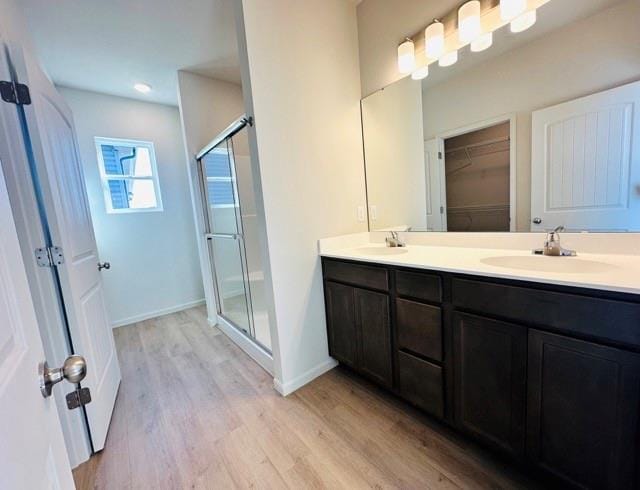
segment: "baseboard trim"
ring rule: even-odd
[[[293,379],[285,383],[278,379],[274,379],[274,387],[281,395],[285,397],[294,392],[323,374],[329,371],[338,365],[338,363],[334,358],[330,358]]]
[[[169,314],[174,313],[200,305],[205,304],[205,298],[166,308],[153,311],[115,321],[112,322],[112,328],[116,328],[129,325],[134,323]]]
[[[209,318],[209,323],[216,326],[228,337],[273,377],[273,357],[266,351],[222,317],[218,316],[217,319]]]

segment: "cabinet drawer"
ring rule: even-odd
[[[408,354],[402,352],[398,352],[398,371],[399,389],[401,396],[410,402],[430,413],[443,419],[444,415],[443,380],[441,367]]]
[[[359,286],[386,291],[388,291],[388,273],[386,269],[375,267],[329,260],[324,260],[324,278],[343,282]]]
[[[439,276],[426,273],[407,272],[401,271],[395,271],[397,295],[419,299],[426,301],[438,303],[442,301],[442,292],[441,279]]]
[[[509,285],[454,278],[452,282],[452,291],[453,303],[455,307],[522,323],[526,325],[557,329],[565,332],[598,338],[606,341],[625,344],[640,349],[640,304],[560,292],[549,291]]]
[[[441,308],[401,299],[396,299],[397,330],[398,336],[398,347],[429,358],[438,362],[442,362],[442,321]]]

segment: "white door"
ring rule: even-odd
[[[103,449],[121,377],[111,326],[106,310],[102,282],[97,266],[99,261],[71,112],[62,97],[41,70],[36,60],[18,46],[10,45],[10,54],[20,82],[29,85],[32,103],[24,107],[53,245],[63,248],[64,263],[57,267],[74,350],[86,358],[88,370],[82,385],[91,389],[92,402],[85,406],[94,450]]]
[[[532,122],[532,231],[548,230],[563,224],[568,230],[640,231],[640,81],[534,112]]]
[[[38,365],[45,358],[22,259],[0,161],[0,489],[73,489],[74,485],[54,398],[44,398],[39,390]],[[73,386],[68,384],[53,388],[73,390]]]
[[[446,191],[443,154],[444,155],[442,138],[435,138],[425,142],[425,162],[427,208],[427,231],[446,231],[447,227],[446,214]]]

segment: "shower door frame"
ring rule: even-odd
[[[202,197],[205,231],[204,236],[209,257],[217,315],[246,337],[262,350],[271,355],[271,351],[256,339],[253,307],[251,293],[251,289],[242,217],[240,195],[238,187],[236,163],[232,137],[253,123],[249,117],[242,116],[225,129],[200,151],[196,156],[198,176]],[[208,199],[207,178],[203,170],[202,160],[206,155],[226,141],[229,159],[233,174],[232,183],[234,195],[234,199],[237,203],[237,212],[235,213],[237,233],[212,233],[213,228],[210,213],[208,208],[210,204]],[[244,329],[222,313],[222,305],[215,263],[214,252],[209,244],[214,238],[236,240],[239,244],[241,265],[242,269],[243,283],[249,326],[249,333]]]

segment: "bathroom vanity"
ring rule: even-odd
[[[540,271],[504,268],[502,272],[490,265],[469,266],[469,272],[465,272],[465,256],[476,254],[473,260],[480,264],[479,251],[448,250],[458,257],[456,270],[447,268],[440,259],[420,260],[437,253],[415,252],[394,255],[382,246],[361,254],[345,251],[323,254],[322,263],[330,356],[367,378],[474,439],[571,486],[595,488],[639,488],[640,455],[640,296],[624,284],[596,286],[589,281],[598,274],[584,274],[585,287],[580,285],[580,274],[570,274],[572,285],[543,280],[544,270],[553,259],[552,267],[570,267],[571,258],[540,257]],[[632,280],[620,261],[618,271],[602,277]],[[512,254],[512,265],[538,258]]]

